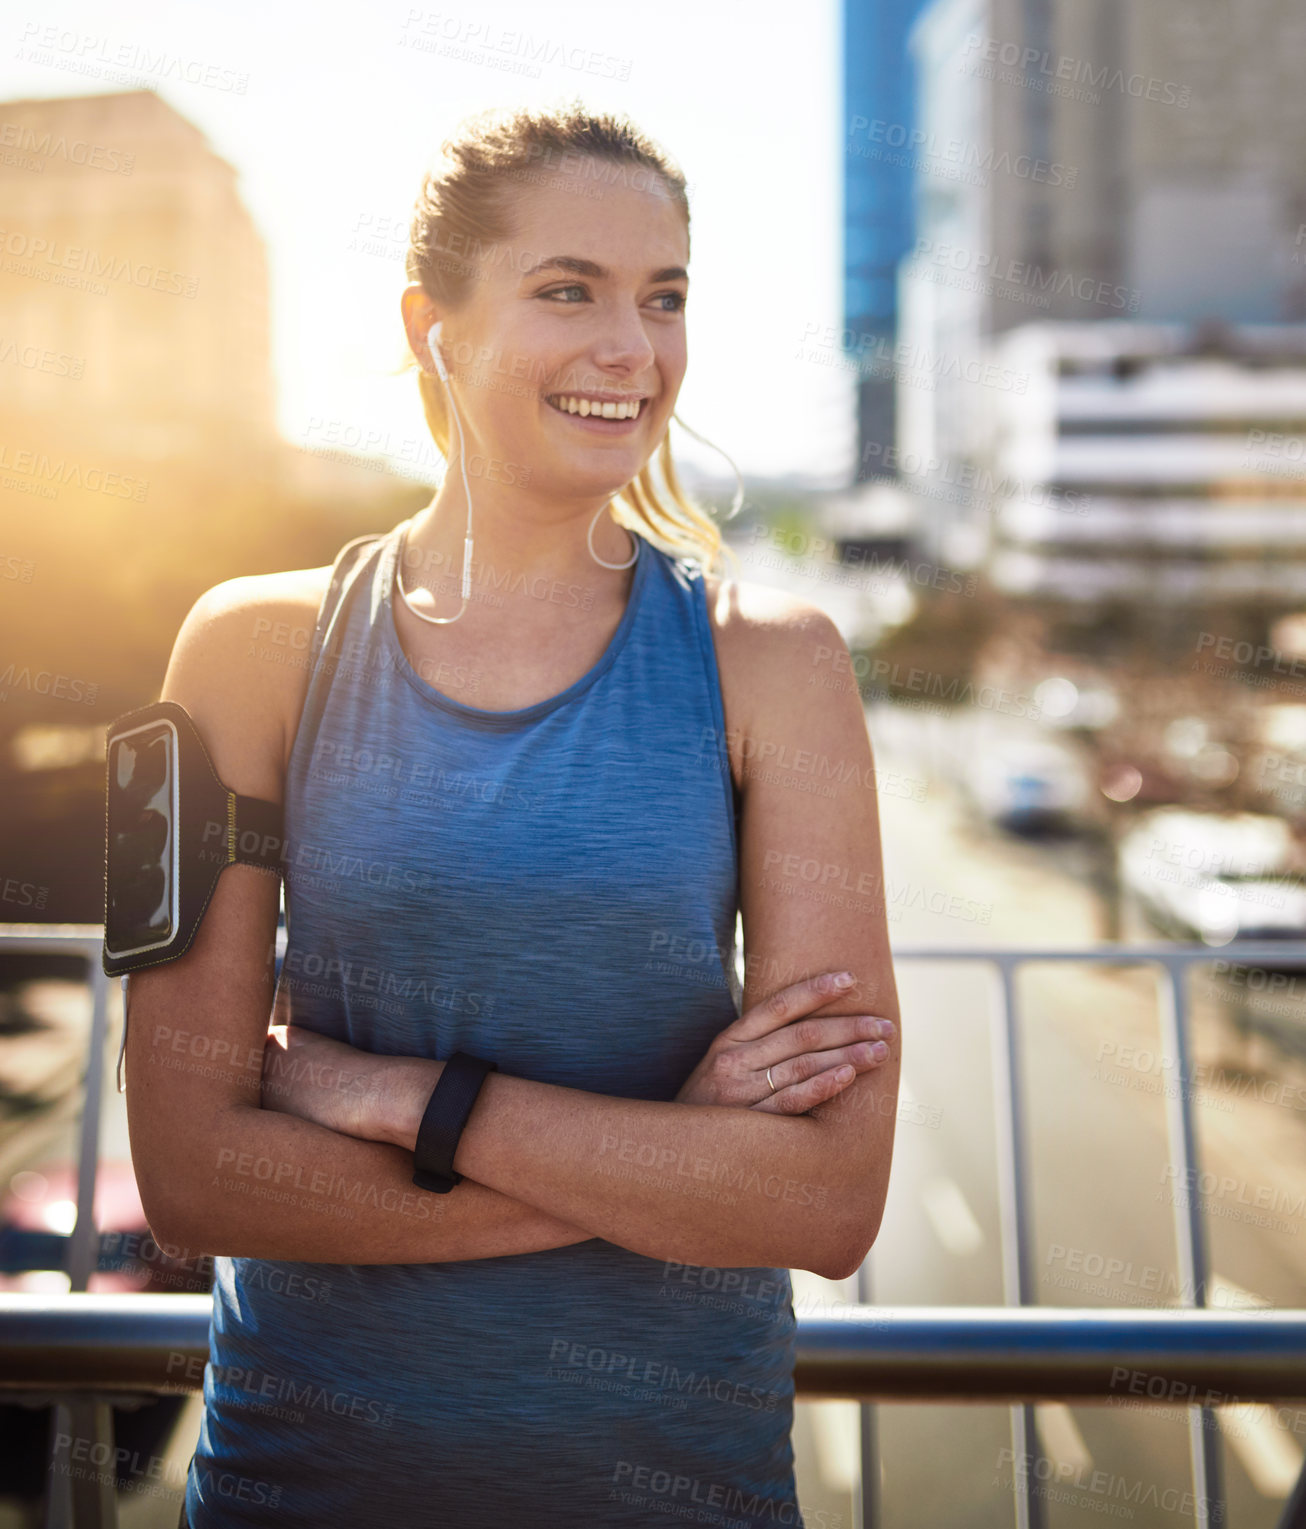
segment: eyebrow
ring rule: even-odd
[[[545,269],[554,268],[602,280],[611,274],[606,268],[590,260],[579,257],[558,255],[544,259],[523,274],[527,278]],[[689,280],[687,270],[681,266],[668,266],[650,274],[650,281]]]

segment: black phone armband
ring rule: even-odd
[[[187,950],[204,916],[221,871],[235,862],[280,872],[284,866],[283,811],[281,805],[231,791],[221,782],[191,717],[180,703],[162,700],[122,714],[107,729],[105,908],[103,971],[111,976],[176,959]]]

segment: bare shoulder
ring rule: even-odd
[[[821,677],[847,662],[847,645],[835,622],[820,607],[789,593],[757,582],[704,575],[705,592],[723,686],[730,698],[737,698],[737,713],[754,721],[766,713],[766,696],[792,695],[792,686],[826,688]]]
[[[331,576],[331,566],[231,578],[208,588],[194,601],[177,634],[160,697],[181,703],[191,715],[223,782],[238,792],[281,801],[284,773],[307,687],[309,655],[317,613]]]
[[[704,575],[708,608],[714,624],[727,638],[749,631],[768,634],[812,628],[837,630],[829,615],[818,606],[786,591],[753,581]]]

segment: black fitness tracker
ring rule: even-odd
[[[415,1170],[412,1183],[435,1193],[448,1193],[463,1177],[453,1169],[453,1160],[459,1139],[487,1074],[498,1069],[495,1063],[457,1050],[445,1063],[427,1106],[420,1125],[413,1155]]]
[[[105,913],[102,967],[111,976],[174,960],[185,952],[199,927],[223,868],[234,863],[246,863],[277,872],[283,871],[282,805],[230,791],[220,780],[192,718],[180,703],[160,700],[121,715],[107,729]]]

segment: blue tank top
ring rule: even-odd
[[[739,841],[720,686],[700,566],[640,539],[628,606],[602,658],[559,695],[513,712],[482,711],[444,694],[418,672],[399,644],[392,603],[404,524],[342,548],[306,659],[312,670],[285,786],[287,948],[279,979],[293,1022],[374,1053],[446,1057],[459,1048],[494,1061],[502,1072],[606,1095],[668,1102],[741,1005],[735,962]],[[791,1444],[795,1323],[789,1269],[683,1267],[595,1238],[553,1250],[448,1263],[348,1265],[217,1257],[203,1421],[185,1492],[191,1529],[274,1524],[281,1529],[354,1529],[363,1524],[495,1529],[505,1526],[643,1526],[679,1516],[723,1526],[800,1525]],[[720,1177],[702,1191],[731,1192]]]

